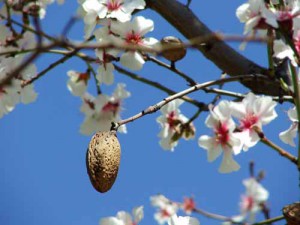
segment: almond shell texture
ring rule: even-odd
[[[86,157],[86,161],[87,171],[91,182],[94,188],[98,191],[102,193],[106,192],[111,189],[117,177],[120,161],[121,151],[120,144],[117,138],[115,131],[105,131],[103,132],[97,132],[91,139],[87,152]]]

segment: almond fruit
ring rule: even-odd
[[[98,191],[102,193],[106,192],[111,189],[116,179],[118,172],[120,161],[121,150],[119,142],[116,135],[116,131],[106,131],[102,132],[98,132],[93,136],[91,140],[87,151],[86,158],[87,171],[92,184],[94,188]]]
[[[187,51],[185,47],[183,47],[183,42],[178,38],[171,36],[166,36],[168,37],[164,37],[161,41],[161,43],[163,47],[165,46],[170,49],[165,50],[162,52],[162,56],[168,60],[172,62],[175,62],[185,57]],[[174,47],[174,49],[171,48]]]

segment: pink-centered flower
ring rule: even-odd
[[[151,205],[157,208],[157,212],[154,215],[155,220],[160,224],[163,224],[167,222],[172,216],[176,214],[179,208],[178,204],[174,203],[168,199],[164,196],[159,194],[160,195],[155,195],[150,197]]]
[[[151,38],[146,38],[144,37],[146,34],[154,29],[154,25],[153,21],[149,19],[145,19],[145,18],[141,16],[137,16],[130,23],[130,21],[123,23],[115,22],[111,23],[111,31],[115,34],[119,36],[119,46],[125,46],[129,44],[132,46],[151,47],[158,43],[158,40]],[[130,69],[135,70],[140,70],[145,62],[144,58],[140,51],[129,50],[122,54],[120,58],[121,64]],[[113,40],[116,41],[116,39]]]
[[[251,177],[251,178],[246,179],[243,181],[244,187],[245,185],[246,190],[245,194],[241,196],[240,209],[242,214],[250,213],[252,214],[258,212],[261,208],[261,204],[265,202],[268,199],[269,195],[268,191],[259,183],[257,182],[255,178]]]
[[[278,116],[275,110],[277,103],[273,101],[271,97],[265,96],[257,96],[252,93],[248,93],[245,97],[241,102],[231,102],[232,115],[238,119],[240,123],[239,129],[241,130],[241,134],[243,137],[244,147],[243,145],[243,150],[248,150],[248,148],[253,147],[260,139],[255,129],[262,130],[262,126],[268,124]]]
[[[174,149],[177,145],[180,138],[183,137],[188,140],[194,137],[195,129],[193,123],[185,124],[188,122],[188,118],[183,115],[180,110],[179,107],[184,101],[180,99],[177,99],[173,101],[162,107],[160,111],[161,111],[162,115],[157,118],[157,122],[161,125],[161,131],[158,136],[161,138],[160,143],[161,147],[165,150],[169,150],[174,151]]]
[[[145,5],[145,1],[143,0],[87,0],[82,3],[83,10],[84,9],[87,13],[91,11],[92,11],[96,12],[97,18],[101,19],[108,18],[112,18],[116,19],[121,22],[125,22],[130,20],[132,12],[136,9],[144,9]]]
[[[242,146],[242,142],[238,134],[233,132],[236,126],[231,116],[231,112],[230,103],[227,101],[223,101],[213,108],[210,108],[210,114],[207,118],[205,122],[206,126],[212,129],[214,134],[213,136],[204,135],[200,136],[198,142],[199,146],[207,150],[208,161],[211,162],[215,160],[219,156],[223,153],[223,157],[219,171],[221,173],[227,173],[239,170],[240,167],[238,163],[233,159],[232,154],[239,154],[241,150]]]
[[[103,94],[98,95],[96,98],[87,94],[87,92],[83,97],[83,105],[81,106],[81,110],[86,116],[80,128],[80,132],[88,135],[94,132],[99,131],[105,131],[110,130],[111,126],[111,122],[116,122],[121,120],[120,115],[122,108],[122,103],[124,99],[129,97],[131,93],[125,90],[125,84],[118,84],[112,96],[108,96]],[[120,132],[126,133],[126,126],[122,125],[118,130]]]
[[[240,21],[240,22],[245,23],[244,31],[244,35],[256,29],[265,29],[269,26],[270,27],[277,28],[278,26],[275,15],[272,11],[266,7],[264,0],[249,0],[248,2],[243,4],[237,8],[236,13],[236,15]]]

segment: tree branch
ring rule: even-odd
[[[268,77],[268,70],[258,65],[240,54],[218,38],[216,37],[206,41],[201,44],[195,46],[204,56],[210,60],[223,71],[229,75],[234,76],[248,74],[261,74]],[[193,39],[199,37],[212,35],[213,33],[205,24],[201,22],[193,12],[183,4],[174,0],[146,0],[148,7],[161,15],[182,34],[188,39]],[[268,79],[245,81],[241,80],[242,84],[251,89],[254,93],[270,95],[276,96],[283,92],[280,87],[279,83],[270,78]]]

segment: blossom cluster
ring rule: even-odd
[[[213,130],[213,136],[203,135],[199,138],[199,146],[207,150],[208,161],[214,161],[223,151],[223,159],[218,172],[227,173],[239,170],[240,166],[233,158],[232,155],[236,155],[240,154],[242,150],[246,151],[258,143],[260,139],[259,132],[262,132],[262,126],[267,124],[277,117],[277,114],[275,110],[276,102],[274,102],[270,96],[257,96],[250,92],[241,102],[230,102],[225,100],[220,102],[217,106],[210,108],[210,113],[205,122],[206,125]],[[233,117],[238,120],[239,124],[237,126],[233,118]]]
[[[193,198],[184,198],[184,200],[182,203],[176,202],[174,202],[164,196],[164,195],[159,194],[157,195],[151,196],[150,199],[152,206],[156,207],[157,211],[154,215],[155,220],[160,224],[163,224],[167,222],[172,224],[173,219],[174,220],[178,220],[177,214],[180,208],[185,214],[190,215],[195,208],[195,203]],[[197,223],[194,218],[188,216],[183,220],[188,220],[192,222],[192,224],[197,224]]]
[[[276,38],[273,43],[273,57],[280,59],[288,58],[294,66],[299,65],[298,61],[300,48],[300,2],[297,0],[286,0],[280,1],[276,0],[272,0],[267,3],[263,0],[249,0],[248,2],[243,4],[237,8],[236,13],[237,16],[240,21],[245,24],[244,30],[244,34],[254,34],[258,31],[264,35],[265,35],[267,30],[271,30],[280,31],[281,35],[276,34]],[[296,52],[291,48],[290,43],[292,43]]]
[[[97,58],[98,67],[95,76],[99,90],[103,84],[108,85],[114,84],[114,61],[119,61],[124,66],[132,70],[140,70],[145,62],[143,52],[138,49],[134,49],[126,50],[126,46],[137,47],[149,47],[154,46],[158,43],[157,39],[144,37],[146,34],[154,29],[154,24],[152,20],[139,16],[133,17],[132,13],[136,10],[144,9],[145,5],[145,0],[79,0],[80,5],[78,12],[82,17],[85,24],[85,38],[89,40],[92,36],[99,47],[94,51]],[[111,122],[119,120],[123,100],[129,97],[130,93],[125,90],[125,84],[118,84],[112,96],[108,96],[99,92],[96,98],[87,92],[88,81],[91,75],[87,72],[68,71],[69,79],[67,85],[73,95],[81,97],[83,104],[80,110],[85,114],[85,118],[80,130],[82,134],[89,134],[101,130],[109,130],[111,126]],[[126,128],[124,124],[119,130],[121,132],[126,132]],[[108,48],[113,45],[115,48]]]
[[[120,51],[116,48],[112,50],[108,48],[100,48],[96,50],[96,54],[99,60],[99,64],[97,78],[100,83],[104,83],[108,85],[112,84],[114,79],[113,74],[114,67],[111,61],[120,61],[121,64],[126,67],[133,70],[140,70],[145,62],[142,51],[130,49],[130,50],[121,51],[121,49],[129,45],[133,48],[146,47],[150,48],[156,45],[159,42],[154,38],[149,38],[145,37],[146,34],[154,29],[154,22],[141,16],[132,17],[132,13],[136,10],[144,9],[145,5],[145,0],[81,0],[80,3],[79,14],[83,17],[85,25],[85,38],[87,39],[94,35],[96,41],[100,46],[111,45],[119,47]]]
[[[37,97],[37,94],[34,90],[34,85],[30,84],[22,85],[36,75],[36,67],[32,64],[31,64],[14,77],[11,80],[0,87],[0,118],[12,111],[18,103],[28,104],[35,101]],[[0,24],[0,53],[7,52],[11,51],[11,52],[33,47],[34,45],[34,37],[30,32],[25,32],[20,38],[16,39],[11,31],[8,30],[4,25]],[[4,55],[0,56],[0,80],[3,80],[12,73],[14,73],[14,70],[24,62],[25,55],[16,55],[8,57]]]
[[[195,128],[192,122],[185,116],[180,111],[179,107],[184,101],[180,99],[176,99],[161,108],[162,115],[157,118],[157,122],[161,125],[161,131],[158,136],[161,138],[160,143],[161,147],[166,150],[171,150],[172,152],[177,145],[180,138],[182,137],[187,140],[194,138],[195,134]]]
[[[126,85],[122,83],[118,83],[112,95],[110,96],[100,93],[95,97],[87,91],[88,80],[90,79],[90,74],[87,72],[83,72],[81,73],[76,71],[70,70],[67,74],[69,77],[67,84],[68,89],[72,94],[81,98],[82,100],[82,105],[80,109],[85,116],[85,118],[80,128],[80,132],[83,134],[89,135],[97,131],[106,131],[111,129],[111,123],[117,121],[121,119],[120,114],[122,110],[122,104],[124,99],[128,98],[131,94],[125,89]],[[126,126],[122,125],[118,130],[121,132],[126,133]]]
[[[123,211],[119,211],[115,217],[110,217],[102,218],[100,221],[100,225],[138,225],[143,218],[144,216],[143,206],[139,206],[132,209],[132,215],[131,215],[127,212]],[[167,223],[169,224],[167,225],[200,225],[199,221],[196,218],[188,216],[182,217],[184,216],[179,216],[178,217],[176,213],[171,214],[173,215],[169,215],[163,220],[157,220],[160,224]],[[153,201],[158,204],[163,203],[159,201],[163,201],[167,199],[164,196],[160,195],[156,196],[153,196],[151,201]]]

